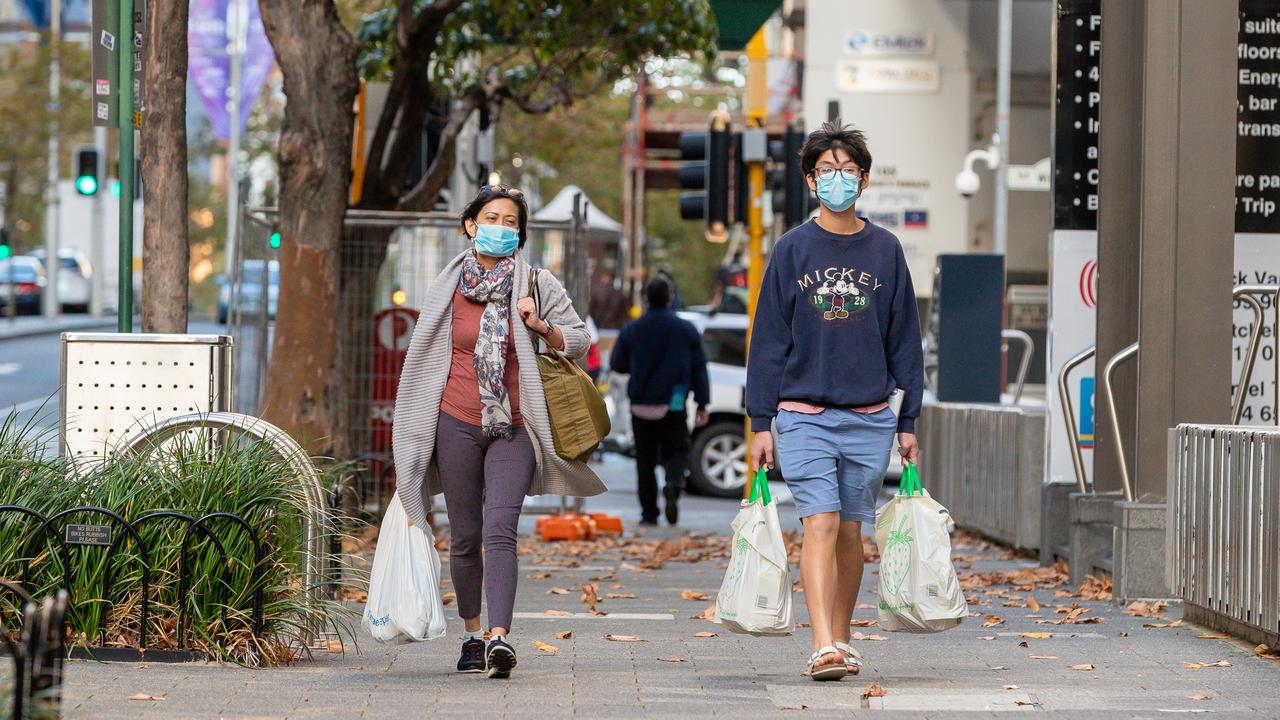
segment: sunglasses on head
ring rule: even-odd
[[[523,198],[523,192],[517,188],[505,185],[485,185],[480,188],[481,192],[503,195],[513,198]]]

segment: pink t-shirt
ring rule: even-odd
[[[460,421],[477,426],[483,425],[477,375],[474,368],[474,351],[485,303],[476,302],[467,298],[459,291],[455,291],[452,303],[452,349],[450,371],[441,403],[441,411]],[[504,383],[507,389],[514,427],[523,424],[519,409],[519,368],[514,342],[508,342],[504,371]],[[512,317],[513,327],[516,316],[513,307]]]

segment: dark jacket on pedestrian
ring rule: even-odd
[[[632,405],[651,405],[668,404],[679,386],[692,391],[697,406],[702,408],[709,404],[710,394],[706,357],[700,333],[693,325],[668,308],[650,308],[642,317],[623,327],[610,358],[611,371],[629,374],[628,396]]]

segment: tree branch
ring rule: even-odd
[[[412,36],[413,10],[414,0],[397,0],[397,20],[396,37],[398,49],[402,51],[409,46]]]
[[[491,98],[491,93],[486,90],[476,90],[460,98],[450,114],[449,119],[441,132],[439,143],[439,152],[432,160],[430,166],[416,185],[402,197],[396,209],[403,211],[426,211],[431,209],[454,169],[457,152],[457,137],[474,111]]]
[[[461,5],[463,0],[435,0],[432,4],[423,9],[413,21],[408,33],[408,39],[415,44],[426,42],[430,44],[433,53],[437,43],[435,39],[440,29],[449,15]],[[402,0],[407,4],[412,4],[412,0]]]

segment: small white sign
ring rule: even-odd
[[[1046,191],[1050,189],[1051,170],[1049,158],[1045,158],[1033,165],[1009,165],[1008,185],[1011,190]]]
[[[937,61],[908,59],[883,59],[879,60],[848,60],[837,63],[836,72],[838,89],[848,92],[884,93],[906,93],[925,94],[938,92],[940,85],[940,69]]]
[[[934,34],[930,31],[911,31],[903,32],[857,29],[847,32],[844,49],[846,54],[858,56],[906,55],[932,56],[934,51]]]

